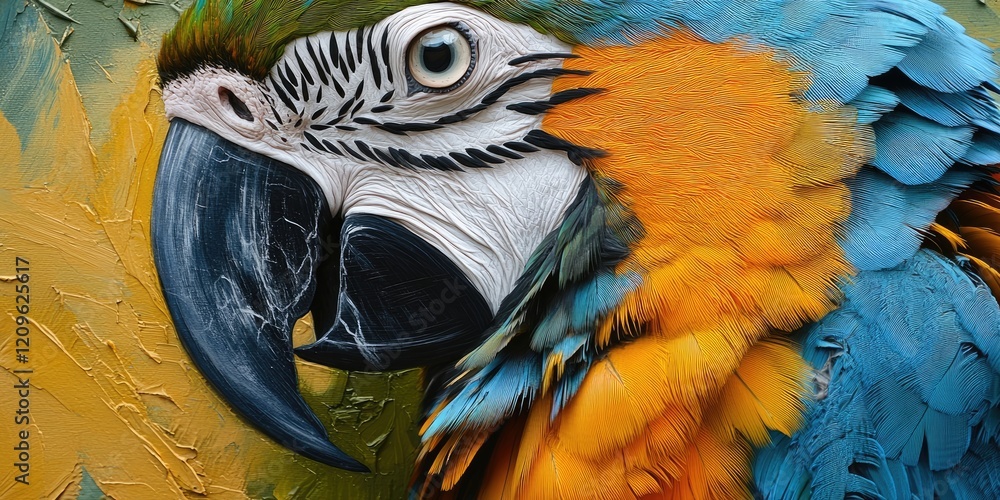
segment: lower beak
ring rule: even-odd
[[[231,143],[204,128],[174,118],[165,142],[155,184],[151,231],[154,258],[169,309],[182,344],[206,379],[248,422],[284,446],[314,460],[350,471],[369,470],[329,442],[325,428],[299,393],[290,334],[296,320],[312,310],[319,341],[298,351],[303,358],[342,369],[388,370],[453,361],[479,344],[492,318],[487,302],[456,265],[439,251],[395,222],[371,215],[352,214],[339,221],[334,218],[319,185],[300,171]]]

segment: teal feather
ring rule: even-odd
[[[444,374],[443,379],[460,381],[443,387],[434,396],[432,407],[442,405],[424,435],[425,440],[460,429],[471,430],[493,429],[515,415],[517,410],[531,402],[543,383],[543,368],[549,359],[560,360],[563,375],[554,381],[554,413],[573,396],[590,366],[602,349],[592,340],[601,322],[620,303],[624,296],[643,282],[636,272],[616,273],[615,266],[626,255],[628,236],[617,231],[613,221],[620,215],[608,194],[616,186],[589,179],[582,184],[577,198],[568,210],[559,228],[550,233],[529,259],[523,274],[500,308],[491,336],[477,349],[464,358],[456,369]]]
[[[876,154],[872,164],[889,174],[902,183],[910,185],[926,184],[936,181],[964,155],[970,146],[975,129],[967,125],[950,127],[903,111],[897,111],[885,116],[874,124],[876,139]]]
[[[982,282],[965,270],[963,260],[950,260],[928,250],[923,250],[893,269],[863,272],[844,288],[846,298],[841,308],[802,331],[804,357],[830,381],[818,384],[818,398],[808,402],[805,427],[790,438],[780,438],[757,454],[754,466],[755,484],[766,498],[788,498],[771,492],[813,493],[813,498],[843,498],[855,495],[872,498],[922,498],[931,493],[969,499],[968,492],[1000,492],[1000,469],[972,475],[964,473],[972,464],[1000,460],[997,444],[1000,374],[995,358],[985,353],[1000,341],[1000,306]]]

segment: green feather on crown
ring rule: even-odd
[[[161,81],[165,82],[191,73],[203,65],[212,64],[236,70],[256,79],[263,79],[271,67],[281,56],[287,43],[298,38],[325,31],[348,30],[377,22],[407,7],[431,2],[433,0],[198,0],[183,13],[174,28],[165,35],[158,58]]]
[[[272,65],[280,59],[286,44],[298,38],[326,31],[343,31],[370,25],[406,8],[441,0],[197,0],[181,16],[174,28],[164,36],[158,60],[158,65],[162,83],[186,75],[205,65],[216,65],[239,71],[255,79],[264,79]],[[576,0],[452,0],[456,3],[482,10],[496,17],[517,23],[527,24],[544,33],[550,33],[569,43],[579,42],[579,37],[566,28],[571,18],[578,24],[601,19],[599,4],[586,4]]]

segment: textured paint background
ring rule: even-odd
[[[78,24],[61,19],[43,6],[20,0],[1,0],[0,5],[0,207],[0,427],[0,498],[162,498],[207,496],[211,498],[398,498],[404,494],[417,440],[415,429],[420,395],[417,371],[387,375],[349,374],[303,363],[298,366],[304,392],[339,446],[374,469],[374,474],[350,474],[293,455],[247,427],[207,386],[178,343],[165,308],[150,255],[148,228],[153,178],[166,125],[152,61],[161,36],[178,17],[170,5],[138,5],[118,0],[78,0],[67,12]],[[30,486],[15,482],[15,411],[18,404],[13,369],[30,368]],[[14,268],[17,255],[30,260],[30,348],[28,364],[15,361]],[[118,15],[140,25],[137,39],[132,38]],[[298,329],[297,341],[305,344],[312,332],[304,322]],[[66,10],[65,0],[50,0],[50,4]],[[67,26],[75,30],[59,46]]]
[[[48,0],[44,2],[75,19],[72,23],[47,6],[22,0],[0,0],[0,369],[0,498],[162,498],[185,497],[234,498],[403,498],[417,439],[415,424],[419,417],[419,372],[413,371],[383,375],[348,373],[299,362],[300,383],[308,401],[327,424],[335,443],[373,468],[374,474],[349,474],[293,455],[246,426],[207,386],[178,343],[163,302],[149,250],[148,225],[153,179],[166,125],[152,61],[161,36],[191,0],[155,5],[109,0]],[[1000,46],[1000,0],[948,0],[941,3],[977,37],[994,47]],[[12,425],[18,402],[15,369],[30,369],[30,486],[15,482],[16,431],[25,427]],[[15,350],[15,257],[30,260],[30,350],[27,364],[17,362]],[[296,343],[306,343],[313,336],[307,320],[296,329]],[[134,37],[125,23],[139,30]]]

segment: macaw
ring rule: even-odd
[[[340,369],[378,371],[425,367],[426,407],[412,491],[416,497],[547,498],[952,498],[988,498],[1000,495],[1000,273],[1000,206],[993,166],[1000,163],[1000,118],[993,53],[928,0],[581,1],[559,0],[197,0],[164,39],[158,61],[169,128],[156,181],[151,235],[159,277],[179,336],[199,370],[248,422],[305,457],[356,472],[367,468],[337,448],[297,391],[293,355]],[[293,350],[289,336],[293,322],[311,311],[318,340]]]

